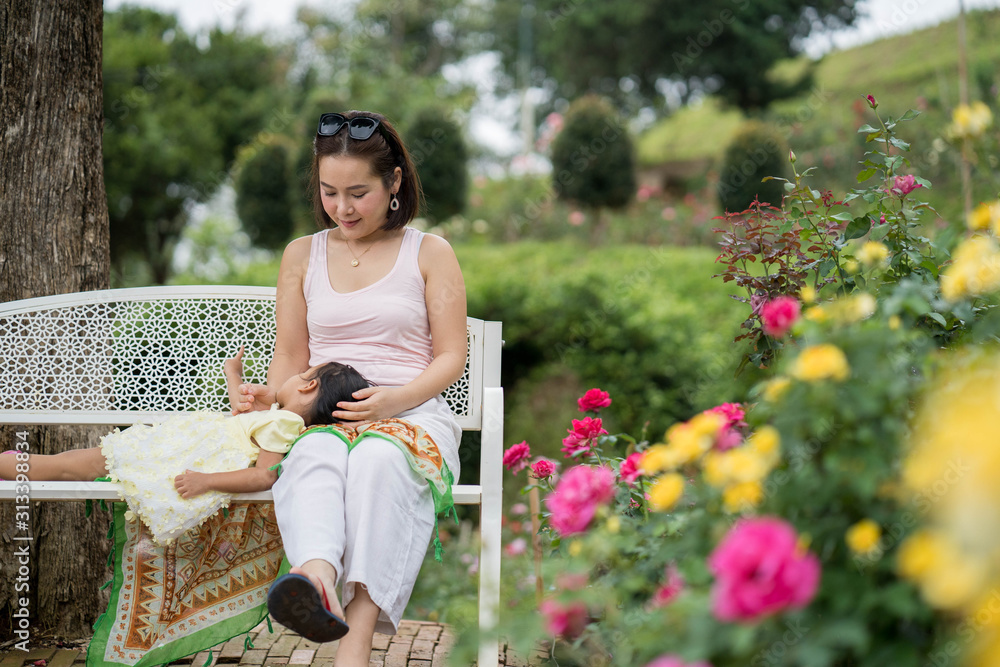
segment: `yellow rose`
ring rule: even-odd
[[[975,138],[981,136],[992,123],[992,114],[988,106],[979,100],[970,105],[960,104],[953,112],[953,121],[949,129],[950,136],[961,138]]]
[[[800,291],[799,296],[802,302],[806,304],[811,304],[815,302],[817,298],[817,294],[815,288],[809,285],[805,285]]]
[[[759,428],[753,433],[749,437],[745,446],[760,455],[763,460],[772,466],[777,462],[780,454],[780,433],[772,426],[766,425]]]
[[[870,267],[875,266],[884,265],[889,258],[889,251],[888,247],[881,243],[876,241],[868,241],[861,246],[856,255],[858,260],[863,264]]]
[[[969,229],[976,231],[986,231],[991,229],[996,233],[1000,233],[1000,201],[995,201],[981,204],[974,209],[967,222]]]
[[[960,243],[955,251],[952,262],[941,275],[941,293],[948,301],[954,301],[967,296],[973,296],[1000,289],[1000,253],[994,240],[988,236],[976,235]]]
[[[673,470],[686,462],[685,458],[677,448],[663,444],[657,444],[650,447],[644,452],[639,464],[641,471],[646,475],[654,475],[664,471]]]
[[[917,583],[925,600],[935,608],[953,609],[969,604],[980,594],[987,578],[988,568],[984,560],[976,555],[964,552],[942,533],[924,529],[915,533],[902,544],[899,551],[897,565],[901,575]]]
[[[848,546],[854,553],[862,555],[869,554],[876,550],[881,536],[881,528],[877,523],[870,519],[864,519],[851,526],[848,530],[845,537]]]
[[[679,473],[666,473],[655,480],[649,491],[651,508],[655,511],[668,511],[674,507],[680,499],[683,494],[684,488],[684,479]]]
[[[819,344],[804,348],[793,363],[790,374],[797,379],[807,381],[815,381],[829,379],[840,381],[844,380],[849,376],[850,371],[846,357],[839,348],[831,344]]]
[[[763,499],[763,490],[760,481],[751,481],[734,484],[726,487],[723,492],[723,500],[725,511],[730,513],[745,512],[750,510],[760,504]]]
[[[792,382],[788,377],[779,376],[765,382],[761,391],[761,397],[767,402],[773,403],[778,401],[784,394]]]

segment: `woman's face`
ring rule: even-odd
[[[372,172],[369,162],[363,159],[349,156],[327,156],[320,159],[318,166],[320,195],[324,210],[347,238],[356,239],[362,238],[380,230],[386,221],[391,196],[399,187],[400,175],[398,168],[395,181],[390,188],[385,187],[380,177]]]

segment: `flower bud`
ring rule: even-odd
[[[793,151],[789,149],[789,162],[793,164],[796,162],[796,157]]]
[[[877,101],[874,97],[873,95],[869,94],[866,98],[869,104],[870,108],[875,109],[876,109],[878,105]]]

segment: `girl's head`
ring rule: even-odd
[[[341,167],[368,172],[356,174],[354,181],[370,180],[382,191],[373,193],[379,209],[374,213],[382,230],[391,230],[403,227],[415,217],[420,207],[422,194],[419,178],[411,158],[397,132],[381,113],[359,111],[349,111],[342,114],[326,113],[321,116],[314,142],[314,152],[311,171],[311,189],[314,205],[314,214],[319,228],[329,228],[338,224],[337,203],[330,198],[322,184],[322,171],[327,171],[339,159]],[[399,205],[395,211],[389,207],[394,195]]]
[[[277,392],[277,400],[279,407],[295,412],[303,418],[306,426],[336,422],[331,413],[337,409],[337,403],[344,401],[354,401],[353,393],[372,384],[352,367],[338,362],[329,362],[311,368],[303,373],[290,377]]]

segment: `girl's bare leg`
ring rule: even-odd
[[[0,478],[7,480],[14,480],[18,474],[26,474],[30,481],[91,481],[107,474],[106,461],[100,449],[94,448],[71,450],[53,455],[30,454],[27,461],[17,461],[19,457],[13,454],[0,455]],[[27,472],[18,472],[17,466],[27,464]]]
[[[380,609],[372,600],[366,588],[360,584],[355,584],[356,590],[355,595],[347,607],[345,620],[350,628],[349,633],[340,640],[335,660],[337,667],[365,667],[369,666],[376,623],[380,613]]]

